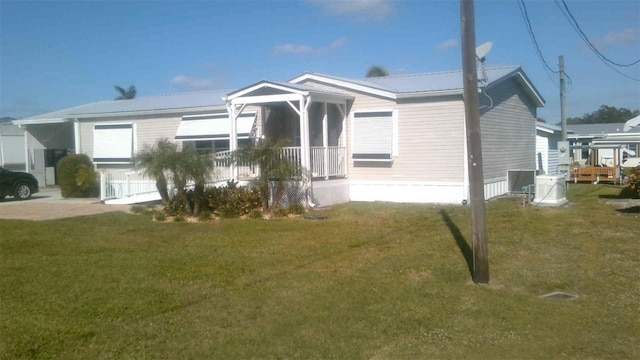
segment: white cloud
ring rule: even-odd
[[[596,44],[600,46],[610,46],[632,44],[637,44],[639,37],[639,31],[636,29],[627,29],[620,32],[615,32],[609,33],[600,38],[595,39]]]
[[[331,15],[353,17],[358,20],[378,20],[383,18],[390,14],[393,10],[393,0],[308,0],[309,3],[321,8],[325,12]]]
[[[445,51],[453,48],[458,47],[459,43],[457,39],[449,39],[437,45],[437,49],[440,51]]]
[[[183,75],[177,75],[171,79],[171,84],[180,88],[186,89],[191,91],[195,91],[215,89],[217,84],[213,80],[204,78],[194,78]]]
[[[274,47],[274,52],[277,53],[282,53],[303,54],[310,53],[314,52],[314,50],[311,46],[303,45],[289,44],[285,44],[283,45],[279,45]]]
[[[274,47],[273,50],[276,54],[298,54],[325,53],[333,51],[338,49],[344,46],[349,42],[345,37],[337,39],[330,44],[326,46],[314,48],[314,47],[308,45],[290,44],[279,45]]]

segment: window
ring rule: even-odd
[[[131,163],[134,146],[134,124],[109,124],[107,125],[94,125],[94,132],[93,161],[97,163],[124,164]]]
[[[398,156],[398,150],[397,111],[374,111],[370,112],[358,112],[353,114],[352,129],[352,156],[355,161],[391,161],[393,156]]]

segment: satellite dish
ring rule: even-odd
[[[476,48],[476,56],[478,60],[479,61],[483,63],[485,60],[486,55],[491,51],[493,44],[492,42],[486,42]]]

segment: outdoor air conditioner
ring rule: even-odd
[[[565,195],[566,186],[565,185],[565,177],[561,175],[540,175],[536,177],[535,190],[535,197],[532,204],[546,206],[560,206],[566,204],[567,202]]]
[[[538,171],[531,169],[532,170],[526,169],[528,170],[508,170],[508,189],[511,194],[517,194],[522,193],[524,188],[535,183],[535,177]]]

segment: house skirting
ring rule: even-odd
[[[405,203],[461,204],[464,199],[464,184],[461,182],[438,182],[384,181],[350,181],[349,187],[350,197],[350,201],[379,201]]]
[[[508,179],[505,177],[503,178],[486,179],[484,182],[484,191],[485,199],[489,199],[509,193],[508,186]]]
[[[330,206],[343,203],[346,203],[350,201],[349,194],[349,179],[337,179],[333,180],[312,181],[312,196],[311,201],[314,206],[324,207],[325,206]]]

